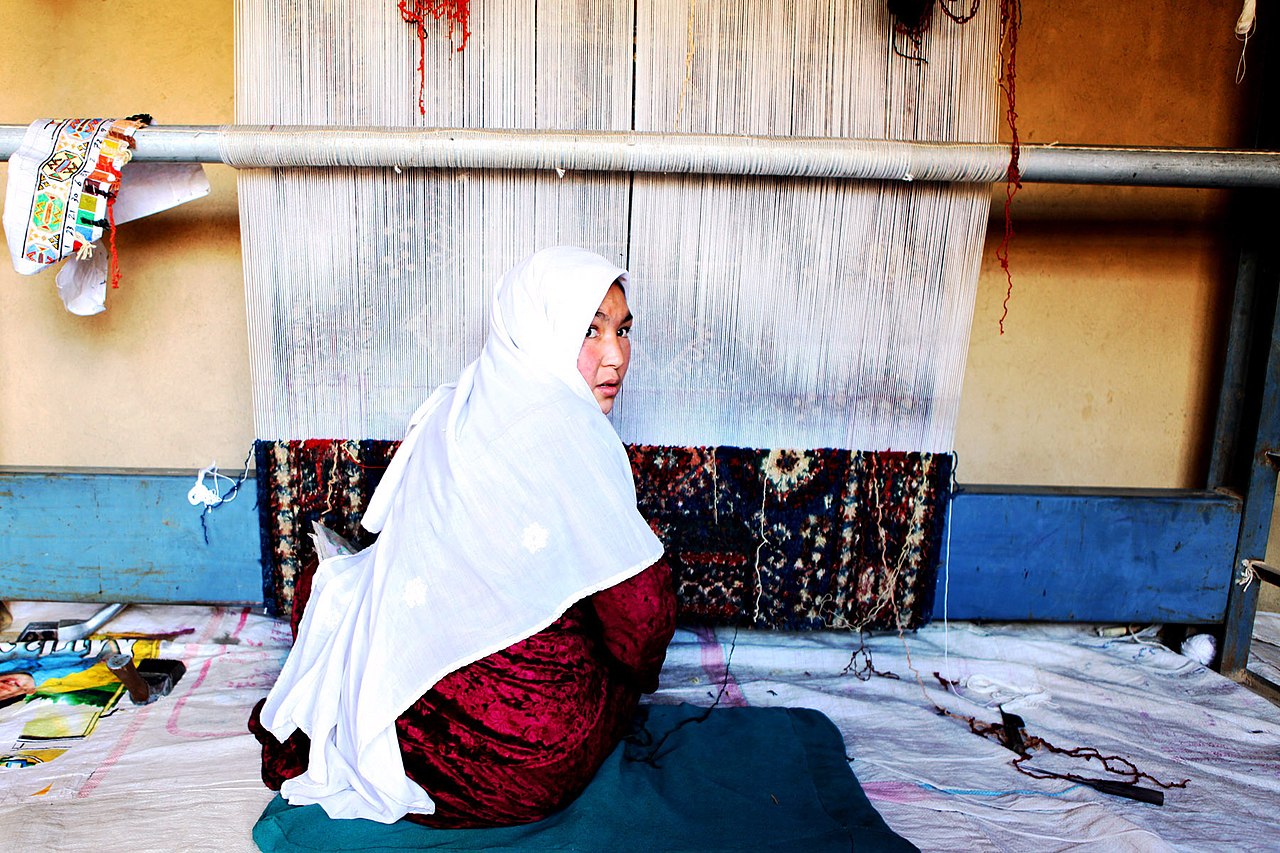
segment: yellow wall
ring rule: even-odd
[[[226,470],[239,467],[253,438],[245,316],[234,171],[224,166],[209,166],[210,196],[119,228],[117,241],[123,277],[119,289],[107,294],[107,311],[89,319],[68,314],[57,297],[52,272],[26,278],[15,274],[6,259],[0,273],[0,465],[199,468],[214,459]],[[143,0],[48,2],[44,0],[0,0],[0,124],[21,124],[51,116],[122,116],[149,111],[160,124],[221,124],[233,121],[232,2],[166,3]],[[7,164],[0,163],[0,181],[7,180]]]
[[[981,282],[957,440],[962,481],[1190,487],[1201,483],[1226,294],[1234,262],[1221,230],[1222,193],[1027,185],[1014,201],[1014,294],[1005,336],[996,333],[1005,280],[993,258],[998,231],[992,232]],[[102,315],[85,320],[64,312],[48,273],[28,280],[0,267],[0,465],[167,467],[194,469],[216,458],[224,469],[238,465],[252,438],[248,361],[233,173],[214,165],[210,197],[120,228],[118,241],[124,279]],[[1021,135],[1025,142],[1228,145],[1241,143],[1247,126],[1234,77],[1239,47],[1231,33],[1238,2],[1112,4],[1098,0],[1026,0],[1017,76]],[[0,68],[8,85],[0,93],[0,123],[21,124],[49,115],[123,115],[147,110],[162,124],[217,124],[232,121],[232,1],[175,4],[140,0],[0,0]],[[101,51],[75,49],[76,45],[112,46],[131,58],[104,74],[97,69]],[[30,61],[36,44],[57,52],[55,61]],[[999,188],[993,194],[993,229],[1002,227]]]
[[[994,256],[1003,228],[1003,190],[994,193],[990,230],[973,328],[957,438],[960,478],[966,482],[1167,487],[1199,487],[1204,481],[1226,309],[1236,260],[1221,225],[1227,194],[1214,191],[1028,184],[1014,197],[1011,254],[1014,288],[1004,337],[996,328],[1007,284]],[[1234,81],[1240,46],[1232,34],[1238,2],[1187,3],[1176,0],[1120,4],[1097,0],[1024,0],[1024,25],[1018,42],[1017,85],[1020,139],[1031,144],[1057,143],[1231,147],[1245,144],[1249,129],[1243,90]]]

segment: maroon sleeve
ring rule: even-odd
[[[284,781],[306,771],[308,764],[310,741],[304,732],[297,730],[283,743],[277,741],[273,734],[264,727],[260,718],[261,712],[266,700],[264,698],[257,703],[252,710],[248,728],[262,746],[262,763],[261,776],[266,788],[278,791]]]
[[[658,688],[658,675],[675,628],[675,600],[669,567],[664,560],[660,560],[641,573],[591,597],[591,602],[601,625],[605,647],[630,683],[642,692],[651,693]]]

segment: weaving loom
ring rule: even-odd
[[[1263,847],[1279,828],[1268,808],[1279,788],[1267,773],[1280,732],[1276,709],[1152,642],[1150,635],[1105,639],[1085,629],[926,625],[944,614],[949,574],[967,555],[947,553],[955,424],[990,194],[984,183],[863,182],[838,179],[469,168],[269,168],[298,156],[227,129],[221,157],[237,165],[253,379],[258,507],[241,502],[200,520],[211,560],[262,542],[263,603],[287,614],[293,574],[309,557],[311,520],[355,536],[360,515],[414,407],[477,352],[497,272],[537,246],[578,242],[615,258],[635,273],[636,363],[613,418],[630,451],[642,511],[662,534],[677,573],[684,619],[653,702],[819,708],[837,723],[868,796],[894,829],[925,849],[1066,849],[1082,842],[1148,848]],[[471,2],[467,21],[406,23],[391,1],[375,13],[359,2],[237,2],[237,121],[242,124],[599,131],[995,142],[997,4],[962,25],[940,15],[916,42],[901,42],[884,4],[657,2]],[[288,645],[281,623],[244,609],[133,608],[111,629],[195,633],[164,645],[191,673],[166,708],[117,710],[90,739],[6,788],[0,810],[15,821],[39,814],[26,840],[33,849],[93,846],[123,804],[158,803],[184,816],[179,830],[155,807],[139,808],[132,835],[139,849],[253,849],[246,832],[271,795],[257,784],[255,746],[242,728],[248,709],[272,684]],[[1123,753],[1157,778],[1169,801],[1165,810],[1111,798],[1069,780],[1034,782],[1009,767],[1011,754],[935,709],[993,719],[999,698],[1050,741]],[[1241,527],[1241,503],[1217,495],[1193,515],[1213,532],[1213,558]],[[69,612],[21,604],[14,625]],[[972,563],[1004,572],[998,541]],[[212,596],[217,601],[258,601],[257,590]],[[1216,581],[1201,614],[1228,599]],[[299,137],[323,157],[324,133]],[[1156,553],[1165,543],[1155,534],[1135,548]],[[1170,550],[1196,551],[1191,535]]]
[[[948,465],[931,454],[951,450],[988,202],[982,187],[776,179],[430,171],[242,170],[239,180],[259,439],[395,439],[402,433],[404,415],[477,353],[495,274],[540,244],[580,243],[628,264],[639,283],[629,298],[640,321],[635,364],[613,420],[626,442],[672,447],[673,459],[720,445],[728,485],[744,463],[766,479],[765,448],[925,451],[917,488],[894,476],[859,490],[857,476],[818,477],[806,495],[813,523],[800,535],[804,514],[784,506],[789,523],[767,518],[768,488],[749,500],[685,472],[690,463],[644,465],[660,448],[636,456],[642,509],[657,510],[661,494],[683,488],[693,504],[716,506],[716,525],[706,513],[658,524],[704,562],[681,569],[687,612],[758,625],[915,627],[929,617]],[[271,4],[241,3],[238,119],[243,123],[631,130],[949,141],[994,139],[995,5],[965,27],[938,25],[927,38],[931,63],[904,62],[891,48],[889,12],[873,5],[753,4],[750,14],[672,2],[627,9],[615,3],[490,3],[471,3],[468,47],[457,52],[446,38],[431,39],[423,71],[427,96],[419,115],[394,11],[361,16],[303,2],[285,25],[267,26]],[[309,553],[291,507],[314,505],[318,491],[296,488],[315,472],[368,471],[380,463],[333,451],[282,471],[260,451],[258,472],[280,518],[264,517],[273,603],[286,612],[296,552]],[[306,53],[315,32],[342,31],[344,51],[388,58],[354,73]],[[827,542],[845,549],[822,579],[781,570]],[[342,534],[355,535],[366,477],[341,477]],[[767,525],[793,540],[762,575],[758,563]],[[904,533],[870,535],[886,514],[908,525]],[[752,575],[731,579],[704,574],[718,561]],[[789,588],[787,612],[744,599],[771,600]],[[917,553],[904,575],[899,554],[909,547]],[[868,456],[867,470],[900,463]],[[785,473],[772,495],[787,503]],[[839,506],[847,531],[828,518]],[[885,90],[858,82],[885,79]]]

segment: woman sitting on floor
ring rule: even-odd
[[[263,745],[263,779],[293,804],[321,803],[328,815],[391,822],[403,818],[444,828],[536,822],[575,798],[628,729],[641,692],[653,692],[674,626],[674,598],[660,543],[637,511],[629,460],[607,417],[629,365],[631,319],[623,288],[627,273],[584,249],[561,247],[535,253],[504,276],[494,301],[490,330],[481,354],[452,385],[441,386],[419,410],[361,521],[380,538],[358,554],[327,559],[295,590],[295,644],[274,689],[256,709],[249,725]]]

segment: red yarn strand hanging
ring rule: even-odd
[[[1000,55],[1001,63],[999,84],[1006,102],[1005,117],[1010,130],[1010,159],[1006,174],[1006,196],[1004,206],[1004,234],[996,255],[1005,274],[1007,285],[999,321],[999,333],[1003,336],[1013,288],[1009,259],[1010,244],[1014,235],[1011,212],[1013,197],[1021,187],[1020,157],[1020,142],[1017,126],[1016,97],[1016,60],[1018,31],[1022,22],[1021,0],[1000,0]],[[976,16],[981,0],[886,0],[893,21],[891,40],[894,51],[903,58],[922,64],[927,61],[922,54],[923,37],[931,23],[934,6],[938,6],[946,17],[958,24],[965,24]],[[899,46],[899,36],[911,46],[911,53]]]
[[[979,9],[980,0],[971,0],[970,6],[967,12],[953,12],[951,8],[953,0],[940,0],[939,5],[943,13],[953,21],[959,24],[963,24],[974,18],[977,14]]]
[[[461,32],[461,42],[456,50],[460,51],[464,49],[470,34],[468,23],[469,15],[469,0],[399,0],[398,7],[403,20],[414,25],[419,48],[419,59],[418,64],[419,82],[418,103],[420,114],[425,116],[425,59],[426,23],[427,19],[438,20],[444,19],[449,21],[449,37],[452,42],[457,33]]]
[[[1021,187],[1019,162],[1020,142],[1017,127],[1016,96],[1015,90],[1017,38],[1022,16],[1020,0],[1001,0],[1000,24],[1001,28],[1002,71],[1000,85],[1006,99],[1006,118],[1010,131],[1010,159],[1006,180],[1006,196],[1004,206],[1004,235],[996,254],[1006,278],[1007,286],[999,322],[999,333],[1003,336],[1013,288],[1012,277],[1009,262],[1009,250],[1014,231],[1012,224],[1011,209],[1013,197]]]
[[[107,202],[108,239],[109,247],[109,278],[112,289],[118,289],[121,276],[116,240],[116,227],[114,210],[117,193],[113,192],[108,195]]]

